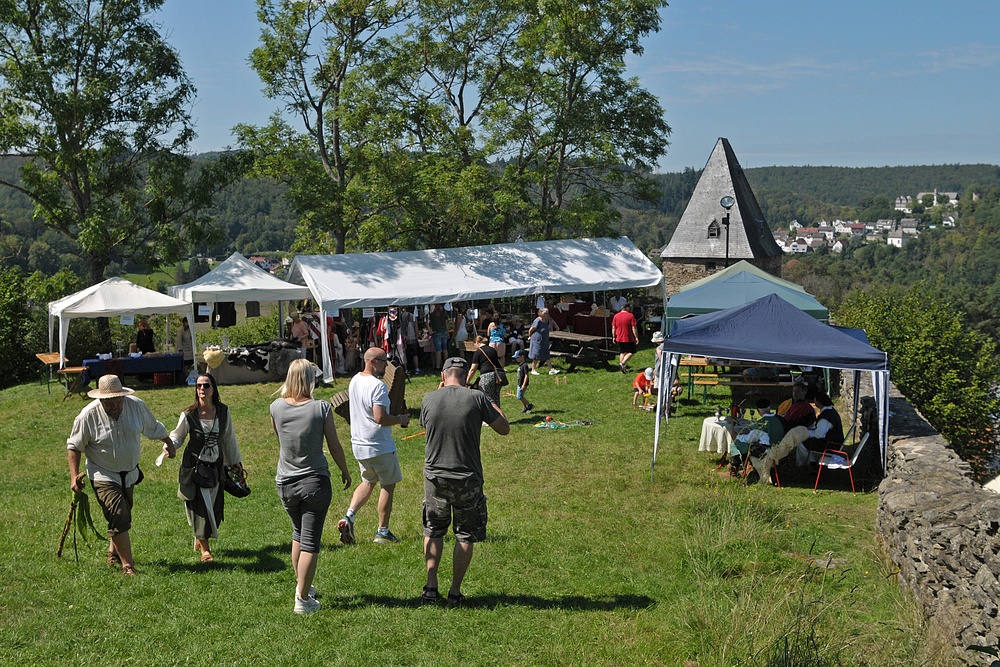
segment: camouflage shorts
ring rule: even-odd
[[[433,538],[442,538],[447,532],[452,521],[456,540],[462,542],[480,542],[486,539],[487,513],[487,500],[482,490],[482,484],[478,480],[469,479],[425,478],[425,495],[423,503],[423,515],[424,535]]]

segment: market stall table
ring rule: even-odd
[[[184,370],[183,354],[176,353],[169,354],[151,354],[138,357],[129,357],[104,360],[100,359],[85,359],[82,366],[87,370],[82,380],[85,385],[91,379],[95,379],[112,372],[111,367],[118,366],[123,376],[154,375],[164,373],[169,373],[173,375],[173,384],[179,384],[183,378]]]

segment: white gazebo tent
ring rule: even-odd
[[[208,273],[189,283],[168,288],[170,296],[192,303],[199,302],[215,303],[222,302],[277,301],[280,305],[282,301],[313,298],[309,288],[284,281],[270,274],[245,258],[238,251],[234,253]],[[279,335],[280,337],[281,319],[279,309]]]
[[[627,237],[513,243],[405,252],[298,256],[291,264],[288,281],[307,286],[319,304],[324,318],[333,309],[396,305],[404,306],[549,293],[585,292],[663,286],[663,273]],[[325,375],[328,381],[332,378],[324,327],[322,343]]]
[[[193,309],[191,304],[186,302],[134,284],[127,280],[115,277],[102,282],[48,304],[49,320],[49,347],[52,349],[55,319],[59,319],[59,349],[61,360],[61,367],[65,366],[65,349],[70,321],[75,318],[90,317],[110,317],[118,315],[139,315],[176,313],[187,315],[193,323]]]

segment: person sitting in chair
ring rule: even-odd
[[[732,444],[730,453],[741,465],[749,451],[754,457],[762,457],[766,452],[766,448],[778,444],[785,435],[785,430],[781,421],[771,408],[770,400],[766,398],[759,398],[754,405],[760,414],[759,418],[748,433],[738,435]],[[754,446],[751,453],[751,444]]]
[[[800,467],[808,464],[810,457],[810,452],[820,453],[829,448],[841,448],[844,440],[844,433],[841,417],[834,407],[831,398],[825,392],[819,391],[816,395],[816,400],[821,409],[816,424],[809,429],[809,437],[798,445],[796,452],[796,462]]]
[[[792,388],[792,402],[784,412],[779,411],[779,416],[786,432],[797,426],[811,427],[816,421],[815,411],[811,403],[806,398],[808,386],[804,383],[796,382]]]

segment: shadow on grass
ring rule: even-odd
[[[817,470],[816,466],[797,467],[786,458],[778,468],[781,487],[788,488],[813,489],[816,484]],[[824,470],[819,481],[817,492],[844,492],[851,493],[850,477],[846,470]],[[873,477],[863,469],[859,468],[854,470],[854,484],[857,493],[867,493],[876,490],[881,479]]]
[[[648,596],[640,595],[608,595],[596,597],[576,596],[561,596],[549,598],[525,594],[487,594],[466,597],[462,604],[462,608],[479,609],[494,609],[506,607],[524,607],[541,610],[550,609],[568,611],[601,612],[621,610],[645,610],[655,605],[656,601]],[[413,597],[403,598],[375,595],[361,595],[348,597],[323,595],[320,599],[325,607],[347,610],[377,606],[390,608],[449,607],[444,596],[436,603],[424,603],[418,591]]]
[[[194,560],[188,563],[166,563],[165,567],[169,573],[186,572],[196,572],[209,570],[230,571],[241,570],[248,573],[261,573],[278,572],[290,569],[290,544],[272,545],[258,549],[223,549],[213,550],[215,561],[208,563],[202,563]]]

